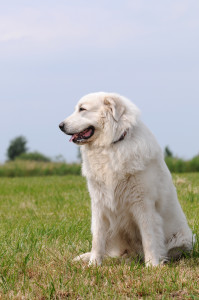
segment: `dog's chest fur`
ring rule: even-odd
[[[100,195],[100,197],[96,198],[91,195],[92,201],[99,201],[100,198],[100,205],[104,207],[108,208],[112,211],[118,211],[121,216],[125,206],[125,211],[129,205],[130,207],[133,202],[142,201],[143,197],[143,189],[140,178],[140,173],[132,174],[128,173],[128,166],[125,165],[125,161],[120,160],[120,165],[117,164],[115,158],[115,154],[102,149],[94,152],[92,151],[87,151],[83,151],[83,157],[82,172],[84,176],[86,176],[90,193],[92,194],[92,189],[95,194],[97,190]]]
[[[109,150],[108,152],[106,148],[98,148],[100,149],[95,148],[95,150],[87,148],[82,150],[82,156],[83,160],[82,167],[82,172],[84,176],[88,179],[90,178],[99,182],[102,184],[109,185],[114,185],[115,177],[117,177],[117,182],[118,180],[118,176],[122,178],[124,177],[124,174],[120,171],[122,170],[126,170],[126,169],[122,160],[121,158],[120,161],[120,168],[119,166],[120,172],[118,172],[118,166],[116,158],[115,160],[116,153],[112,153],[114,152]]]

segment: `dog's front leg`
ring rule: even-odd
[[[106,240],[107,228],[106,223],[103,217],[103,211],[100,206],[95,203],[92,203],[92,223],[91,227],[92,235],[92,246],[91,255],[89,263],[89,265],[95,264],[97,265],[101,265],[103,258],[105,254]]]
[[[163,260],[166,255],[166,250],[164,242],[164,236],[161,217],[147,205],[143,202],[134,206],[133,214],[140,231],[144,253],[145,262],[146,266],[156,266]]]

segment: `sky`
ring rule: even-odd
[[[199,0],[169,0],[165,1],[153,0],[125,0],[121,1],[113,0],[106,1],[76,0],[41,0],[9,0],[0,2],[0,163],[6,161],[6,152],[11,140],[18,136],[22,135],[26,137],[29,151],[38,151],[53,158],[61,154],[67,162],[77,161],[77,146],[69,142],[69,138],[60,131],[58,127],[59,123],[72,113],[77,101],[87,93],[100,91],[115,92],[127,97],[140,108],[142,119],[155,135],[162,149],[168,145],[174,154],[185,159],[189,159],[199,153],[199,5]]]

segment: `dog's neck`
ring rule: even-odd
[[[123,133],[118,140],[114,141],[113,144],[115,144],[120,141],[124,140],[125,137],[127,133],[127,131],[124,131]]]

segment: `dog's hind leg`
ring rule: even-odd
[[[89,252],[76,256],[73,260],[74,262],[78,261],[89,262],[91,254],[91,252]]]
[[[193,247],[195,240],[194,235],[193,237],[190,229],[189,231],[184,234],[181,232],[179,232],[175,234],[168,240],[167,245],[168,252],[168,256],[171,260],[171,258],[176,259],[180,257],[184,252],[190,252],[193,248]]]

